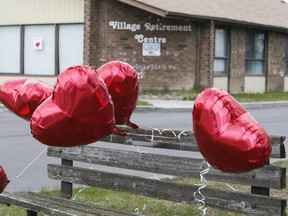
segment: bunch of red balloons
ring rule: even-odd
[[[136,106],[138,95],[139,84],[136,71],[129,64],[119,61],[110,61],[96,70],[90,67],[81,65],[70,67],[61,73],[58,77],[54,88],[33,78],[29,78],[7,81],[0,86],[0,101],[8,108],[20,117],[30,121],[32,135],[39,141],[44,144],[51,146],[65,146],[65,147],[85,145],[99,140],[113,133],[120,135],[126,135],[126,131],[120,129],[115,125],[126,125],[136,129],[138,126],[129,120]]]
[[[68,147],[85,145],[99,140],[113,133],[121,136],[126,135],[126,131],[120,129],[115,125],[126,125],[133,128],[138,128],[138,126],[129,120],[136,106],[139,87],[137,73],[129,64],[119,61],[110,61],[96,70],[90,67],[81,65],[70,67],[60,74],[54,87],[48,85],[33,78],[28,78],[6,81],[0,87],[0,100],[6,107],[19,116],[29,121],[33,137],[42,143],[51,146],[59,146]],[[0,165],[0,194],[4,189],[9,182],[3,168]]]
[[[90,67],[81,65],[70,67],[60,74],[54,87],[50,86],[35,79],[29,78],[7,81],[0,86],[0,101],[8,108],[20,117],[30,121],[31,133],[41,143],[51,146],[61,146],[68,147],[85,145],[99,140],[111,134],[126,135],[126,131],[119,129],[116,125],[126,125],[135,129],[137,125],[131,122],[130,118],[136,106],[138,95],[139,85],[136,71],[128,64],[120,61],[110,61],[96,70]],[[271,152],[271,147],[268,135],[256,120],[230,95],[226,92],[218,89],[208,88],[199,94],[195,101],[192,114],[193,122],[193,128],[200,151],[206,160],[214,167],[224,172],[245,172],[263,166],[269,159]],[[3,168],[0,165],[0,194],[9,182]]]

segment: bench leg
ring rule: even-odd
[[[27,209],[27,216],[36,216],[39,214],[37,212]]]

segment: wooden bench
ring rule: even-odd
[[[126,192],[161,199],[195,205],[197,201],[195,192],[199,191],[199,185],[192,183],[179,183],[178,179],[199,179],[199,173],[205,169],[206,163],[198,151],[196,140],[191,132],[187,132],[164,130],[166,131],[138,129],[129,131],[129,135],[125,137],[120,137],[112,135],[94,144],[88,146],[68,148],[49,147],[47,152],[48,156],[61,158],[62,164],[48,164],[48,174],[49,178],[61,181],[61,198],[51,197],[44,195],[32,193],[13,193],[3,192],[0,196],[0,202],[20,206],[27,208],[27,215],[36,215],[38,211],[48,215],[133,215],[133,214],[105,208],[90,204],[85,204],[71,200],[73,184],[79,184]],[[280,190],[286,188],[286,168],[274,166],[268,164],[260,168],[246,173],[237,174],[223,173],[210,167],[209,171],[205,174],[205,180],[223,182],[229,184],[240,184],[251,188],[250,192],[245,192],[205,187],[201,192],[205,197],[205,205],[212,207],[254,215],[286,215],[286,199],[270,196],[270,189],[276,189]],[[285,137],[270,137],[273,149],[271,158],[286,158],[284,143]],[[135,171],[144,171],[144,175],[134,174]],[[88,164],[87,168],[84,167],[83,162]]]

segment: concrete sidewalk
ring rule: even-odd
[[[152,106],[138,106],[137,108],[138,110],[145,109],[173,109],[180,110],[178,109],[188,110],[192,110],[192,109],[194,105],[194,101],[187,101],[169,100],[149,99],[139,99],[139,100],[148,102]],[[247,109],[260,108],[264,108],[283,107],[288,107],[288,101],[274,101],[272,102],[257,102],[245,103],[241,103],[241,105]]]

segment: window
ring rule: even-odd
[[[286,38],[285,53],[285,66],[286,64],[285,71],[285,75],[288,75],[288,35]]]
[[[54,75],[55,73],[55,33],[55,29],[54,25],[37,25],[33,26],[25,26],[24,41],[24,74],[41,75]],[[41,43],[39,48],[34,44]]]
[[[83,64],[83,46],[84,28],[82,24],[77,24],[79,25],[60,25],[59,28],[59,69],[61,73],[63,71],[67,68],[74,65],[79,65]]]
[[[84,34],[84,24],[62,24],[60,25],[35,25],[13,26],[0,26],[0,73],[12,73],[32,75],[49,75],[53,76],[64,70],[70,66],[83,64],[83,54],[84,44],[83,40]]]
[[[20,73],[20,46],[21,30],[19,26],[8,26],[6,27],[0,27],[0,73]]]
[[[228,33],[227,29],[223,28],[216,28],[215,31],[215,43],[214,48],[215,46],[214,67],[214,74],[217,75],[224,75],[228,74]]]
[[[265,35],[264,33],[254,32],[247,32],[246,35],[246,74],[249,75],[264,75],[265,73]]]

